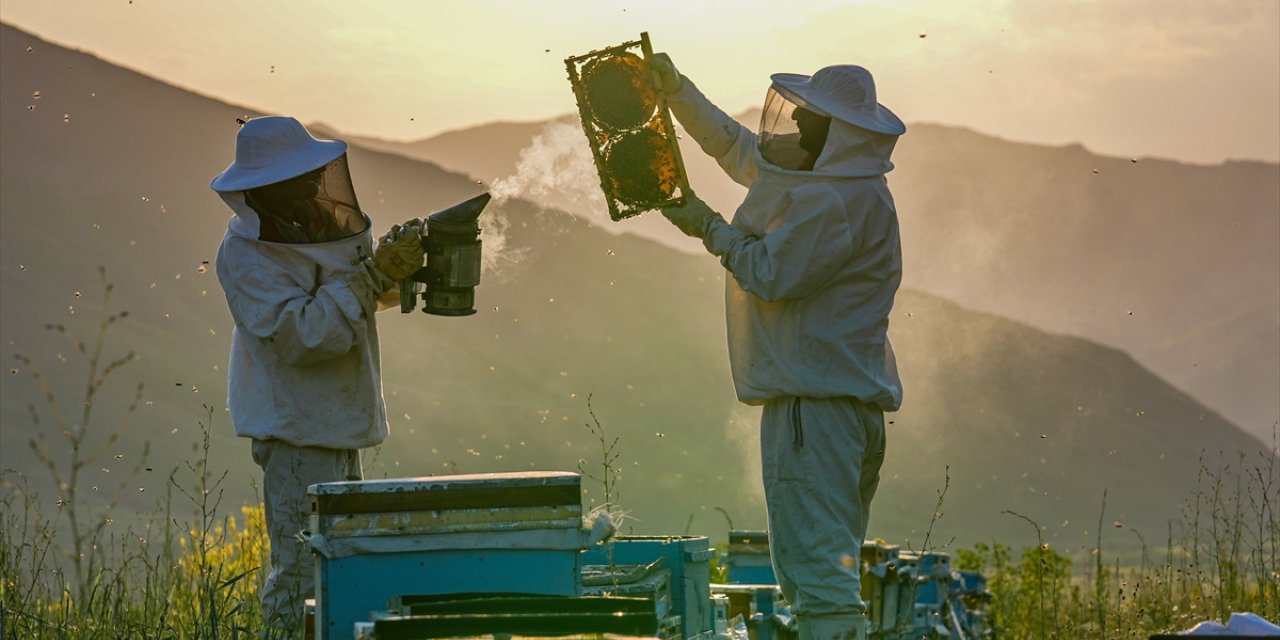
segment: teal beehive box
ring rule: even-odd
[[[406,596],[460,593],[511,593],[580,596],[581,551],[588,545],[589,531],[583,530],[579,473],[566,472],[521,472],[324,483],[308,487],[311,507],[309,543],[316,555],[315,637],[322,640],[354,639],[356,624],[387,608],[389,599]]]
[[[621,535],[603,544],[594,546],[584,553],[584,563],[590,565],[648,565],[661,558],[670,573],[671,612],[681,617],[680,631],[683,638],[708,637],[713,628],[713,617],[710,589],[710,561],[715,554],[706,536],[655,536]]]
[[[731,584],[758,584],[763,585],[778,584],[773,569],[767,531],[732,530],[729,534],[728,549],[724,560],[727,570],[727,582]]]

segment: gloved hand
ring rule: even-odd
[[[410,232],[409,227],[415,227],[420,237],[421,231],[425,223],[424,219],[416,218],[409,220],[402,224],[393,224],[386,234],[380,237],[378,241],[378,245],[389,244],[395,241],[403,235]]]
[[[684,205],[676,207],[665,207],[660,210],[664,216],[688,236],[695,237],[700,239],[704,237],[708,224],[715,219],[723,219],[721,215],[713,210],[703,201],[690,191],[685,197],[686,201]]]
[[[414,219],[402,225],[393,225],[390,231],[379,240],[372,259],[376,268],[392,280],[403,280],[408,278],[422,266],[424,252],[421,241],[422,221]]]
[[[668,54],[664,52],[654,54],[649,60],[650,67],[658,81],[658,85],[667,93],[672,93],[678,91],[682,84],[681,76],[674,66]]]

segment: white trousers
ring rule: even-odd
[[[798,622],[817,617],[860,615],[866,610],[860,595],[860,548],[866,536],[871,504],[877,487],[885,449],[884,412],[852,398],[780,398],[765,403],[761,423],[761,455],[772,560],[778,582]]]
[[[363,479],[359,450],[340,450],[310,447],[298,447],[276,440],[254,440],[251,449],[254,460],[264,471],[263,491],[265,520],[270,546],[271,570],[262,594],[264,629],[262,638],[302,638],[305,599],[313,597],[315,570],[310,551],[297,535],[306,527],[310,508],[306,491],[309,485],[337,481]]]

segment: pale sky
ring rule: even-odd
[[[1239,158],[1280,161],[1280,0],[1013,0],[789,1],[442,0],[359,2],[352,0],[3,0],[0,19],[56,43],[80,49],[179,86],[265,112],[288,113],[310,123],[323,122],[348,133],[408,141],[485,122],[546,120],[575,110],[563,58],[634,40],[647,30],[655,50],[668,52],[681,70],[728,112],[760,105],[772,72],[810,73],[827,64],[860,63],[875,73],[881,101],[906,121],[963,126],[1011,140],[1058,145],[1079,142],[1095,152],[1122,157],[1163,157],[1204,164]]]

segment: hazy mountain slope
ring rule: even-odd
[[[1011,142],[953,127],[916,123],[900,141],[894,159],[897,167],[889,176],[901,215],[906,264],[905,286],[931,291],[968,306],[1025,321],[1046,329],[1084,336],[1131,352],[1137,360],[1265,440],[1280,415],[1280,165],[1254,162],[1199,166],[1148,158],[1100,157],[1077,145],[1057,148]],[[681,145],[691,183],[700,196],[728,215],[746,192],[732,182],[685,136]],[[411,156],[464,171],[474,166],[454,161],[455,152],[475,148],[494,131],[480,126],[471,137],[463,130],[413,145]],[[697,253],[702,249],[671,228],[628,220],[615,226]],[[501,159],[497,146],[486,171],[514,170],[515,158]],[[759,112],[747,112],[736,117],[753,127]],[[526,129],[508,133],[525,135],[523,147],[534,137]]]
[[[1280,251],[1280,165],[1256,163],[1191,166],[1165,160],[1101,158],[1080,147],[1047,148],[1005,142],[964,130],[920,125],[901,144],[894,184],[901,208],[911,284],[973,306],[1120,347],[1262,438],[1267,436],[1280,415]],[[1184,342],[1176,358],[1168,346],[1182,336],[1208,330],[1198,342]],[[1233,333],[1208,329],[1234,322]],[[1255,339],[1241,349],[1240,331]]]
[[[512,175],[520,151],[528,146],[528,141],[543,130],[547,122],[499,122],[443,133],[420,140],[407,142],[389,141],[376,138],[349,136],[345,139],[369,149],[388,152],[422,160],[447,156],[449,168],[488,182]],[[565,116],[561,121],[569,121],[571,117]]]
[[[94,336],[100,290],[96,269],[104,265],[114,286],[115,309],[131,311],[129,320],[114,325],[106,358],[136,349],[143,360],[125,367],[115,376],[120,393],[128,393],[139,378],[146,382],[146,401],[133,422],[131,437],[155,439],[157,453],[185,457],[204,402],[217,406],[215,440],[238,450],[226,463],[244,466],[243,445],[232,436],[221,409],[225,404],[226,337],[231,327],[212,263],[230,212],[206,185],[234,156],[235,118],[251,112],[180,90],[83,54],[68,52],[3,25],[0,113],[3,118],[2,171],[3,215],[0,219],[0,277],[4,278],[0,320],[7,359],[17,352],[37,359],[59,388],[64,406],[74,407],[82,390],[81,371],[61,373],[77,364],[59,337],[44,329],[46,322],[65,322],[87,339]],[[370,172],[399,184],[432,183],[432,189],[406,194],[403,188],[361,188],[364,204],[380,228],[452,203],[477,191],[468,179],[425,164],[408,165],[399,158],[355,149],[351,157],[357,185]],[[1,443],[5,458],[27,456],[28,401],[40,401],[22,376],[5,377]],[[111,411],[96,411],[102,423],[114,417]],[[134,502],[151,503],[151,496],[133,495]]]
[[[680,253],[631,235],[613,235],[572,216],[513,200],[493,207],[507,227],[504,266],[484,275],[475,317],[445,318],[389,312],[379,316],[392,439],[365,460],[371,476],[528,469],[599,469],[601,442],[588,432],[588,399],[608,438],[620,437],[621,503],[635,516],[634,531],[660,533],[700,532],[723,537],[725,523],[714,507],[727,509],[738,527],[763,526],[753,410],[736,405],[728,377],[721,312],[722,271],[714,259]],[[66,342],[43,326],[57,321],[91,338],[98,295],[96,266],[106,265],[117,307],[132,312],[109,333],[108,358],[135,348],[141,359],[121,369],[94,405],[95,420],[112,421],[141,380],[145,400],[116,448],[122,456],[85,471],[84,482],[107,487],[150,440],[153,469],[129,493],[129,507],[146,510],[164,490],[169,469],[185,469],[208,403],[213,409],[214,469],[229,469],[227,503],[251,498],[257,472],[223,412],[229,319],[210,265],[228,213],[206,184],[232,157],[237,108],[204,99],[3,27],[0,31],[0,269],[2,354],[17,371],[0,384],[0,468],[29,473],[44,496],[52,492],[25,446],[34,429],[26,406],[42,402],[39,389],[13,354],[28,354],[47,375],[66,415],[78,416],[82,374]],[[1069,547],[1090,540],[1103,486],[1109,489],[1108,517],[1159,532],[1194,488],[1200,451],[1258,449],[1259,443],[1114,350],[972,311],[922,292],[902,292],[892,328],[907,389],[907,407],[891,417],[890,451],[873,531],[891,540],[920,539],[948,467],[952,482],[937,539],[1025,541],[1025,524],[998,512],[1016,508],[1055,527],[1047,535]],[[479,188],[472,179],[404,158],[353,148],[351,159],[357,187],[378,228],[473,195]],[[599,485],[589,480],[587,500],[599,499]]]
[[[908,394],[904,410],[896,416],[891,445],[905,466],[891,471],[912,495],[941,488],[944,464],[950,467],[951,489],[947,495],[949,531],[969,532],[998,524],[1026,526],[1018,521],[1001,523],[1003,510],[1013,509],[1039,520],[1059,542],[1083,544],[1100,512],[1103,489],[1108,490],[1107,522],[1119,521],[1146,531],[1162,531],[1165,517],[1177,521],[1176,504],[1190,495],[1199,456],[1211,465],[1236,462],[1233,451],[1250,449],[1250,438],[1184,393],[1174,389],[1121,352],[1074,337],[1053,335],[995,316],[965,311],[951,302],[925,294],[900,296],[893,333]],[[916,522],[928,515],[914,502]],[[989,502],[982,497],[995,494],[1001,499]],[[1177,486],[1182,496],[1164,489]],[[889,517],[882,508],[877,517]]]

